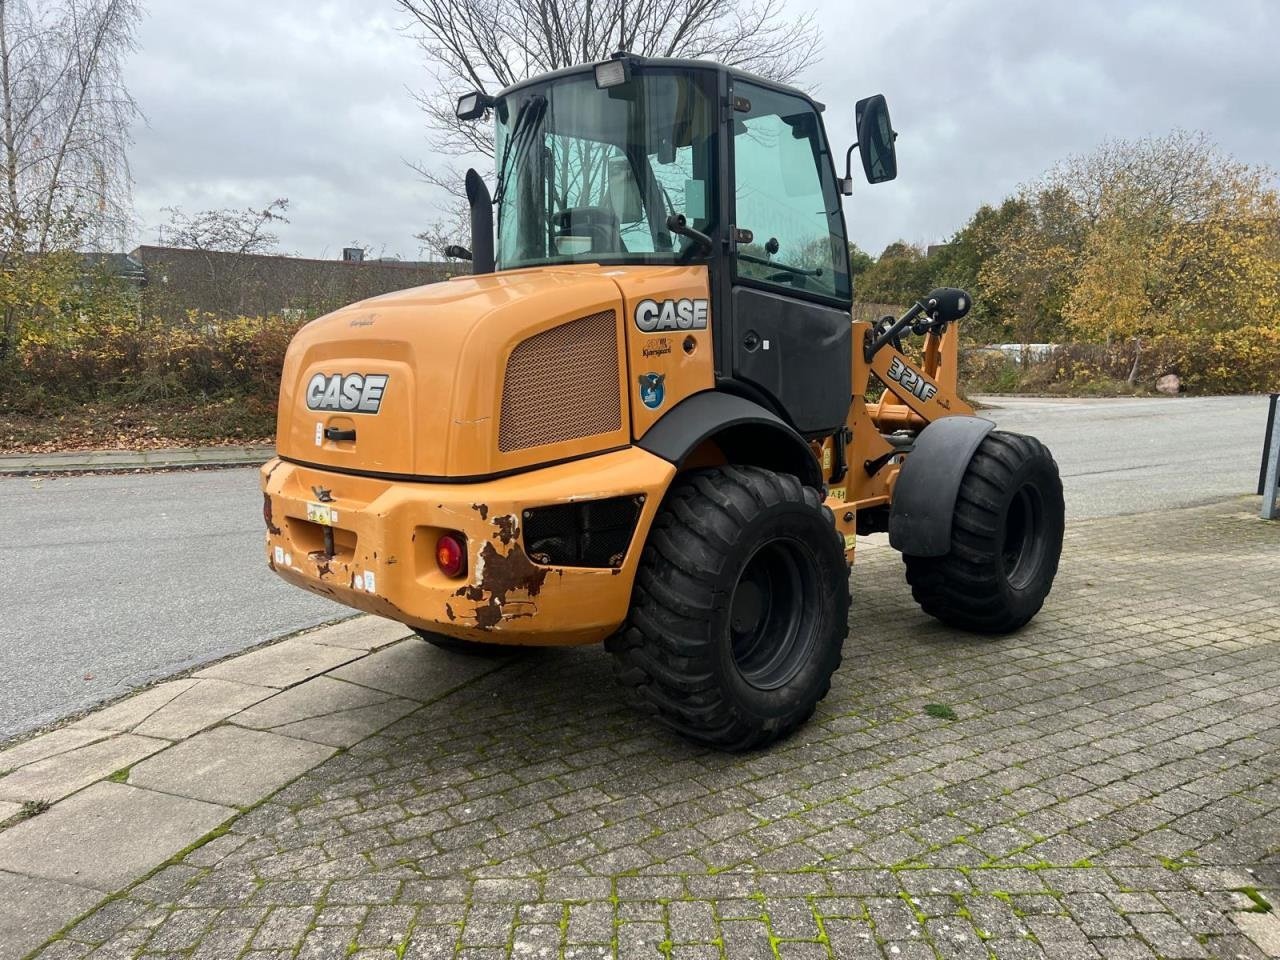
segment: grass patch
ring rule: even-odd
[[[943,704],[930,703],[924,705],[923,709],[925,714],[933,718],[951,721],[958,719],[958,716],[952,708]]]
[[[49,800],[43,798],[24,801],[17,816],[19,820],[26,820],[47,812],[51,808],[52,804]]]

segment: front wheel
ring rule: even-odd
[[[641,557],[628,623],[607,642],[628,701],[691,740],[730,751],[756,748],[781,738],[805,722],[829,690],[831,677],[840,663],[850,604],[848,571],[842,541],[817,492],[802,485],[795,477],[752,467],[723,467],[686,473],[676,481],[654,523]]]
[[[953,512],[950,551],[939,557],[902,556],[913,596],[924,612],[946,624],[974,632],[992,634],[1008,633],[1023,626],[1039,611],[1052,586],[1058,566],[1064,535],[1064,501],[1057,465],[1047,449],[1036,438],[994,430],[985,437],[972,458],[962,480]]]

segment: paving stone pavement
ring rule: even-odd
[[[1060,578],[1040,618],[1017,635],[989,640],[956,634],[924,617],[911,602],[898,556],[882,546],[859,546],[849,640],[832,692],[800,733],[767,751],[732,757],[691,747],[621,707],[602,650],[525,653],[350,746],[234,821],[229,829],[98,908],[37,953],[38,957],[332,958],[665,957],[680,958],[1263,958],[1277,933],[1280,871],[1280,527],[1257,520],[1254,499],[1069,526]],[[925,714],[928,703],[951,707],[954,721]],[[267,708],[250,708],[256,726],[276,721]]]

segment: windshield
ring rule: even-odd
[[[715,214],[711,176],[716,129],[712,103],[699,84],[699,73],[643,71],[624,86],[598,90],[591,72],[521,89],[497,103],[497,265],[500,270],[549,263],[592,262],[682,262],[704,253],[700,243],[667,231],[668,214],[682,213],[692,227],[706,234],[712,227]]]

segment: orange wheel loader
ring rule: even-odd
[[[406,624],[435,645],[476,654],[520,646],[605,644],[627,700],[693,741],[732,751],[763,746],[802,725],[828,690],[849,628],[849,580],[857,535],[883,531],[903,557],[912,594],[926,613],[961,630],[1004,634],[1037,613],[1055,577],[1063,534],[1063,498],[1055,461],[1037,440],[992,429],[957,393],[958,323],[971,306],[963,290],[935,289],[895,321],[854,322],[842,194],[851,193],[854,148],[872,184],[896,177],[895,135],[882,95],[856,104],[856,137],[840,178],[817,102],[799,90],[708,62],[619,55],[537,77],[494,94],[472,93],[458,99],[459,118],[496,124],[494,189],[474,169],[467,174],[472,240],[447,252],[471,261],[471,275],[366,300],[317,319],[296,334],[283,364],[276,457],[261,470],[268,563],[287,582]],[[923,337],[922,363],[903,352],[907,335]]]

